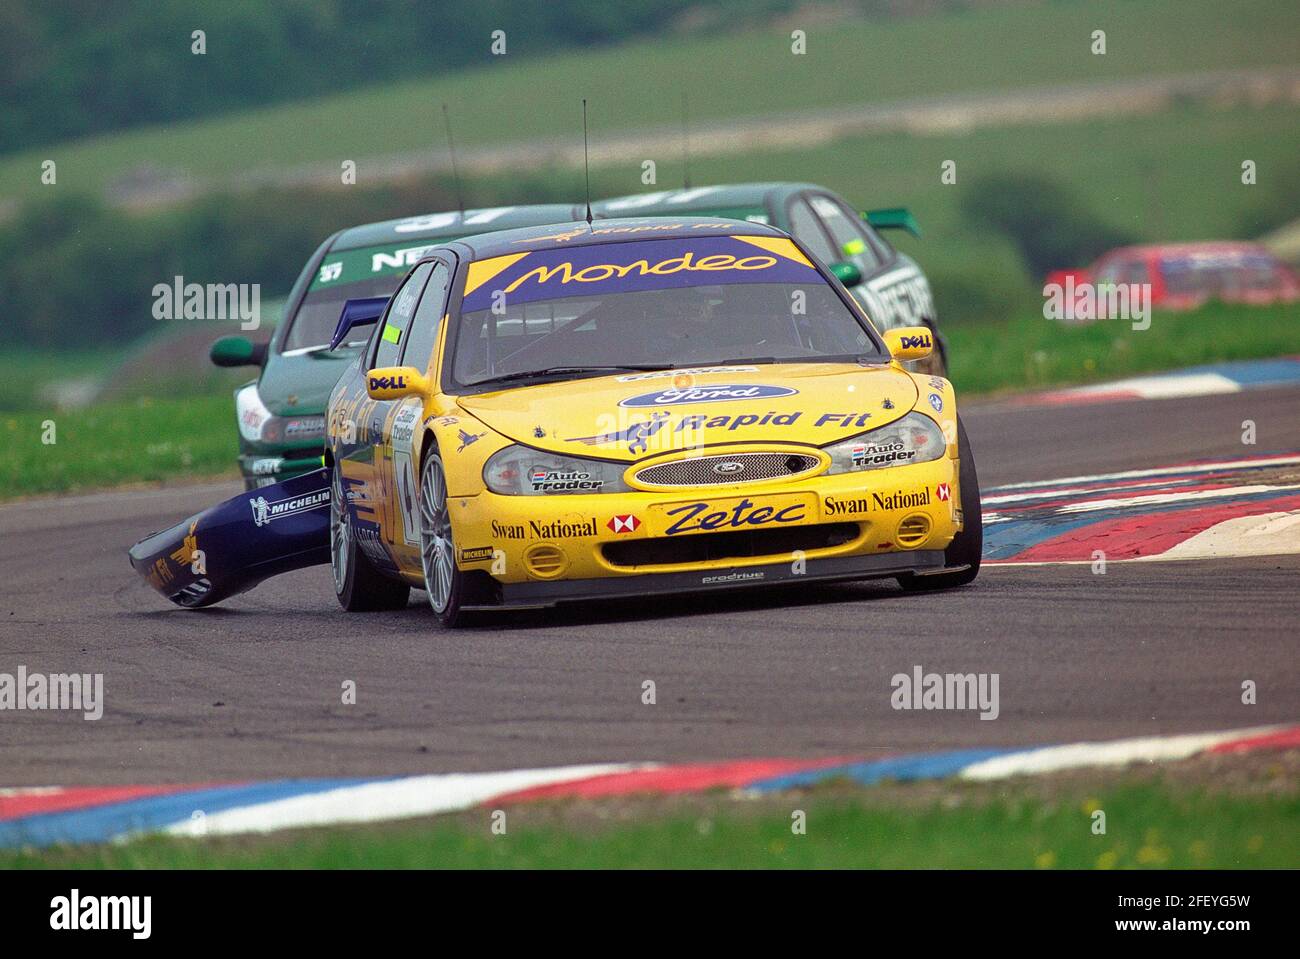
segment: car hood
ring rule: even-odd
[[[338,350],[286,355],[278,352],[270,355],[258,383],[258,393],[262,402],[273,415],[282,416],[323,414],[332,390],[350,363],[356,359],[358,350],[342,348]]]
[[[888,364],[860,365],[853,363],[791,363],[718,369],[616,375],[535,385],[458,398],[459,406],[499,433],[528,446],[563,454],[626,461],[705,445],[765,442],[824,445],[883,426],[910,412],[919,394],[912,377]]]

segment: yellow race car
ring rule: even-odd
[[[576,223],[474,236],[432,248],[388,300],[348,302],[334,337],[340,343],[357,324],[377,323],[368,346],[335,386],[327,410],[331,566],[339,602],[350,611],[404,606],[411,587],[423,589],[442,624],[457,625],[468,611],[778,583],[894,577],[906,588],[944,588],[971,582],[979,569],[983,528],[974,463],[948,380],[905,372],[900,363],[926,356],[934,346],[928,328],[899,328],[880,335],[858,304],[819,261],[783,231],[755,223],[712,218],[652,219]]]

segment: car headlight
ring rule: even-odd
[[[289,444],[326,439],[325,420],[324,415],[275,416],[262,402],[255,384],[250,384],[236,393],[236,408],[239,430],[244,439],[250,442],[268,444]]]
[[[890,424],[824,448],[833,460],[827,474],[833,474],[891,467],[931,461],[940,458],[946,450],[946,442],[938,425],[927,416],[913,412]]]
[[[488,459],[482,471],[485,483],[492,492],[508,495],[555,495],[627,492],[631,489],[623,482],[622,475],[627,467],[623,465],[541,452],[524,446],[512,445],[499,450]]]

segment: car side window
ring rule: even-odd
[[[1096,272],[1096,282],[1099,284],[1112,284],[1118,282],[1121,269],[1124,265],[1122,261],[1112,258],[1099,267]]]
[[[860,220],[851,219],[839,203],[825,195],[813,195],[810,200],[812,208],[824,225],[836,244],[836,261],[848,260],[856,265],[866,274],[876,271],[883,263]]]
[[[427,371],[445,312],[451,277],[451,269],[447,264],[440,261],[435,263],[408,332],[402,354],[401,365],[414,367],[423,373]]]
[[[1144,284],[1150,281],[1147,266],[1144,260],[1140,259],[1133,259],[1127,263],[1123,272],[1123,282],[1127,284]]]
[[[425,263],[418,266],[393,296],[387,313],[378,332],[379,339],[372,368],[384,367],[397,365],[403,336],[410,324],[420,297],[420,293],[433,268],[433,263]]]
[[[822,227],[804,200],[796,198],[789,206],[790,233],[826,266],[841,260],[836,255]]]

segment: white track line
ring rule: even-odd
[[[981,496],[982,504],[994,504],[1015,503],[1077,495],[1085,495],[1148,488],[1168,488],[1179,482],[1187,484],[1195,482],[1194,476],[1182,480],[1154,479],[1145,482],[1121,483],[1102,486],[1065,487],[1033,492],[1015,493],[997,496]]]
[[[1137,762],[1167,761],[1187,758],[1222,742],[1248,738],[1286,728],[1282,726],[1266,726],[1226,732],[1160,737],[1148,737],[1098,743],[1082,743],[1044,748],[993,758],[969,766],[959,774],[960,778],[985,781],[1020,775],[1040,774],[1068,769],[1104,766],[1119,766]]]
[[[1164,505],[1170,503],[1235,498],[1262,493],[1300,490],[1300,484],[1262,485],[1227,487],[1205,490],[1150,494],[1132,497],[1080,501],[1057,507],[1055,511],[1058,516],[1123,507]]]
[[[1122,393],[1130,393],[1141,399],[1157,399],[1224,394],[1242,392],[1243,385],[1219,373],[1197,373],[1190,374],[1141,377],[1056,391],[1046,394],[1049,398],[1058,399]]]
[[[445,774],[410,777],[347,787],[226,810],[176,823],[161,831],[176,835],[195,836],[244,833],[264,833],[281,829],[396,819],[462,810],[509,792],[612,773],[649,767],[635,764],[601,764],[491,773]]]
[[[1191,475],[1199,473],[1229,470],[1238,470],[1287,465],[1300,464],[1300,455],[1290,455],[1247,460],[1235,460],[1120,472],[1079,476],[1043,481],[1006,484],[989,488],[986,492],[993,493],[1016,489],[1045,489],[1063,484],[1077,484],[1112,480],[1184,474]]]

